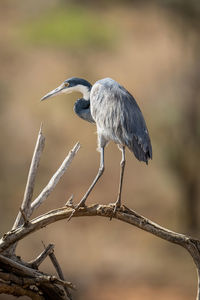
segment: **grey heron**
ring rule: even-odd
[[[81,200],[76,207],[72,214],[80,207],[85,205],[86,199],[103,173],[104,171],[104,149],[109,141],[114,141],[119,147],[122,153],[119,188],[117,200],[114,204],[114,208],[113,213],[115,213],[116,209],[121,206],[121,196],[125,163],[125,146],[132,152],[139,161],[142,161],[148,164],[148,160],[152,158],[152,147],[147,127],[141,111],[134,97],[122,86],[114,80],[110,78],[101,79],[93,85],[83,79],[74,77],[64,81],[61,85],[44,96],[41,101],[62,93],[67,94],[78,91],[83,94],[83,98],[79,99],[75,102],[74,109],[75,113],[81,118],[89,122],[96,123],[98,140],[98,149],[100,152],[100,164],[98,172],[93,182]]]

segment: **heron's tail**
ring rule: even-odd
[[[133,152],[135,156],[139,161],[144,161],[148,166],[148,160],[151,159],[152,159],[152,148],[150,140],[146,143],[142,143],[142,142],[135,138],[135,139],[131,140],[133,141],[127,145],[129,149]]]

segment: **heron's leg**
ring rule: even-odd
[[[126,161],[125,160],[125,148],[123,145],[122,148],[119,149],[122,151],[122,158],[120,164],[121,168],[120,177],[119,187],[118,196],[116,203],[115,202],[116,207],[120,207],[121,205],[121,198],[122,188],[123,180],[125,165]]]
[[[85,205],[85,203],[89,195],[93,189],[95,185],[99,179],[102,175],[104,171],[104,147],[101,147],[100,150],[100,164],[98,172],[94,180],[89,188],[83,197],[74,210],[68,220],[72,219],[71,218],[74,214],[80,207],[84,207]]]
[[[110,220],[112,220],[112,218],[115,213],[117,208],[121,206],[121,198],[122,188],[123,180],[125,165],[125,148],[124,146],[120,146],[120,150],[122,151],[122,158],[120,163],[121,169],[120,174],[120,178],[118,194],[117,200],[114,204],[114,208],[112,216],[111,215]]]
[[[87,198],[94,187],[99,179],[102,175],[104,171],[104,148],[103,146],[100,150],[100,164],[98,172],[94,180],[84,196],[83,197],[78,205],[79,207],[84,206],[85,206],[85,203]]]

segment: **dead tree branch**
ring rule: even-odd
[[[122,221],[146,231],[160,238],[183,247],[190,253],[198,270],[200,270],[200,241],[182,234],[169,230],[153,222],[124,206],[117,210],[116,215],[112,217]],[[7,234],[0,242],[0,253],[2,253],[5,249],[9,248],[12,244],[22,239],[28,235],[44,227],[63,219],[68,219],[73,209],[68,207],[64,207],[57,209],[53,210],[34,219],[30,221],[28,225],[19,227],[13,231]],[[108,205],[101,205],[97,204],[89,207],[79,208],[79,210],[75,213],[74,217],[93,216],[98,216],[110,218],[113,212],[112,207]],[[197,299],[199,299],[199,290]]]
[[[0,294],[4,289],[4,293],[9,293],[13,295],[28,295],[33,299],[60,299],[64,300],[68,299],[72,299],[69,289],[76,289],[72,283],[65,281],[63,274],[53,251],[54,246],[51,244],[34,260],[28,263],[22,261],[15,253],[17,245],[17,241],[10,244],[10,246],[0,256],[1,271],[0,272]],[[77,143],[64,160],[61,165],[52,177],[47,185],[36,199],[32,201],[33,192],[35,183],[36,176],[39,165],[40,159],[45,143],[45,138],[42,133],[42,127],[41,125],[36,143],[30,167],[23,200],[13,227],[10,232],[15,232],[15,230],[29,225],[29,219],[33,212],[46,200],[68,168],[80,147],[79,143]],[[47,256],[50,256],[51,262],[52,260],[58,274],[59,278],[51,275],[45,274],[39,271],[38,267]],[[8,231],[2,238],[2,241],[9,233]],[[12,277],[7,278],[10,273]],[[30,287],[33,286],[33,291]]]
[[[40,158],[44,148],[45,142],[45,138],[42,133],[42,125],[41,125],[37,140],[30,167],[26,186],[24,194],[24,198],[22,203],[21,208],[22,211],[20,211],[13,226],[13,229],[22,224],[23,220],[24,219],[28,219],[31,201],[32,199],[35,182],[37,171],[39,166]],[[25,217],[23,217],[22,212],[23,211]]]
[[[0,260],[2,268],[5,265],[15,274],[21,275],[27,277],[35,278],[35,282],[40,283],[53,283],[61,285],[61,286],[70,288],[74,290],[76,290],[75,286],[70,282],[65,281],[57,278],[55,276],[49,275],[34,269],[21,264],[22,263],[17,262],[12,259],[6,257],[2,255],[0,255]]]
[[[47,185],[36,199],[32,201],[33,190],[37,171],[41,154],[44,146],[44,138],[40,129],[29,173],[23,201],[18,216],[12,229],[3,235],[0,241],[0,293],[9,293],[13,295],[28,295],[33,299],[56,299],[61,300],[72,299],[69,289],[74,291],[75,287],[72,283],[65,280],[62,270],[54,253],[54,246],[51,244],[35,259],[28,263],[22,261],[15,253],[17,243],[24,238],[32,233],[60,220],[69,218],[73,210],[74,206],[71,198],[64,207],[52,210],[31,220],[30,217],[35,210],[45,201],[67,169],[80,147],[78,142],[64,160]],[[79,208],[72,217],[96,216],[108,218],[112,217],[120,221],[128,223],[167,241],[178,245],[186,249],[192,257],[197,269],[198,279],[198,283],[197,300],[200,300],[200,240],[172,231],[160,226],[125,206],[119,208],[113,217],[113,207],[109,205],[104,205],[96,204],[89,207]],[[37,269],[47,256],[49,256],[57,272],[59,278],[43,273]]]
[[[200,241],[187,236],[167,229],[153,222],[124,206],[117,210],[116,215],[112,218],[115,218],[121,221],[128,223],[146,231],[158,237],[168,241],[182,246],[187,249],[194,258],[198,258],[200,249]],[[67,219],[70,215],[73,209],[67,207],[63,207],[58,209],[52,210],[30,221],[27,226],[22,226],[10,232],[9,231],[0,242],[0,254],[11,245],[16,242],[22,239],[31,233],[32,233],[55,222],[63,219]],[[89,207],[80,208],[73,217],[94,216],[98,216],[110,218],[112,211],[112,207],[108,205],[101,205],[97,204]]]
[[[8,274],[1,272],[0,273],[0,277],[2,278],[0,281],[0,294],[7,294],[12,295],[18,297],[23,296],[27,296],[32,299],[35,300],[45,300],[45,299],[42,294],[43,293],[38,293],[38,289],[34,291],[30,289],[33,288],[35,283],[34,284],[34,280],[28,282],[28,284],[30,287],[31,288],[26,288],[26,286],[22,286],[22,281],[20,281],[18,277],[12,274]],[[5,281],[4,279],[5,277]]]
[[[49,254],[50,259],[55,268],[58,275],[61,280],[65,280],[62,270],[55,255],[54,250],[52,250]],[[72,300],[72,297],[68,287],[66,286],[65,285],[64,289],[68,298],[71,300]]]
[[[47,256],[51,255],[51,253],[53,253],[54,246],[53,244],[49,244],[38,257],[35,257],[37,258],[33,260],[28,263],[35,269],[38,269],[39,265],[45,260]]]
[[[80,144],[78,142],[70,152],[61,165],[54,175],[52,177],[47,185],[42,191],[38,197],[31,203],[30,215],[32,215],[33,211],[39,207],[47,198],[54,189],[61,178],[64,174],[71,163],[74,157],[80,148]]]

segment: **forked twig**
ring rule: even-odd
[[[27,217],[23,209],[20,207],[19,210],[21,214],[22,218],[24,222],[23,224],[25,227],[28,223],[29,222]]]
[[[52,251],[48,254],[51,261],[56,270],[57,273],[60,279],[65,281],[65,279],[61,268],[56,257],[53,248]],[[68,287],[65,286],[64,289],[68,298],[71,300],[72,300],[72,297],[70,292],[69,291]],[[47,249],[44,244],[43,242],[43,246],[45,247],[45,251]]]
[[[30,167],[26,186],[23,201],[21,207],[21,211],[19,212],[17,217],[13,226],[13,229],[22,224],[24,218],[28,220],[29,215],[30,217],[29,211],[33,193],[35,182],[37,171],[39,164],[41,155],[43,151],[45,143],[45,138],[42,133],[42,123],[41,125],[35,147]],[[22,210],[24,215],[23,217],[22,212]]]
[[[53,253],[54,245],[52,244],[50,244],[46,247],[45,248],[40,255],[33,260],[28,263],[33,267],[33,268],[38,269],[38,268],[40,265],[46,258],[48,256],[52,253]]]
[[[6,276],[1,273],[0,279],[4,280],[9,277],[6,271],[10,271],[13,276],[12,278],[16,285],[19,284],[19,287],[23,290],[24,282],[34,282],[40,285],[40,291],[48,294],[49,292],[53,297],[64,300],[65,299],[72,299],[68,288],[75,289],[73,284],[64,280],[64,275],[53,251],[54,245],[50,244],[48,246],[36,259],[28,263],[23,262],[20,257],[16,257],[15,252],[17,244],[17,240],[16,242],[10,244],[10,247],[3,251],[3,255],[0,255],[0,264],[6,275]],[[64,160],[61,165],[52,177],[47,185],[36,199],[31,204],[36,176],[41,156],[45,143],[45,138],[42,133],[42,125],[41,125],[34,151],[30,167],[23,200],[17,217],[11,231],[7,232],[0,241],[2,241],[8,236],[16,230],[21,228],[25,228],[30,224],[29,219],[33,212],[44,202],[55,187],[69,166],[80,147],[80,143],[77,143]],[[39,265],[41,264],[48,255],[49,255],[52,262],[58,274],[59,278],[49,275],[43,273],[38,270]],[[9,282],[4,282],[5,287],[7,283],[9,290]]]
[[[53,191],[60,179],[64,174],[68,167],[71,163],[74,157],[80,148],[80,142],[76,143],[74,147],[69,153],[61,165],[52,177],[46,186],[42,191],[38,197],[31,203],[31,206],[29,214],[31,215],[35,209],[39,207],[47,198],[52,191]]]

